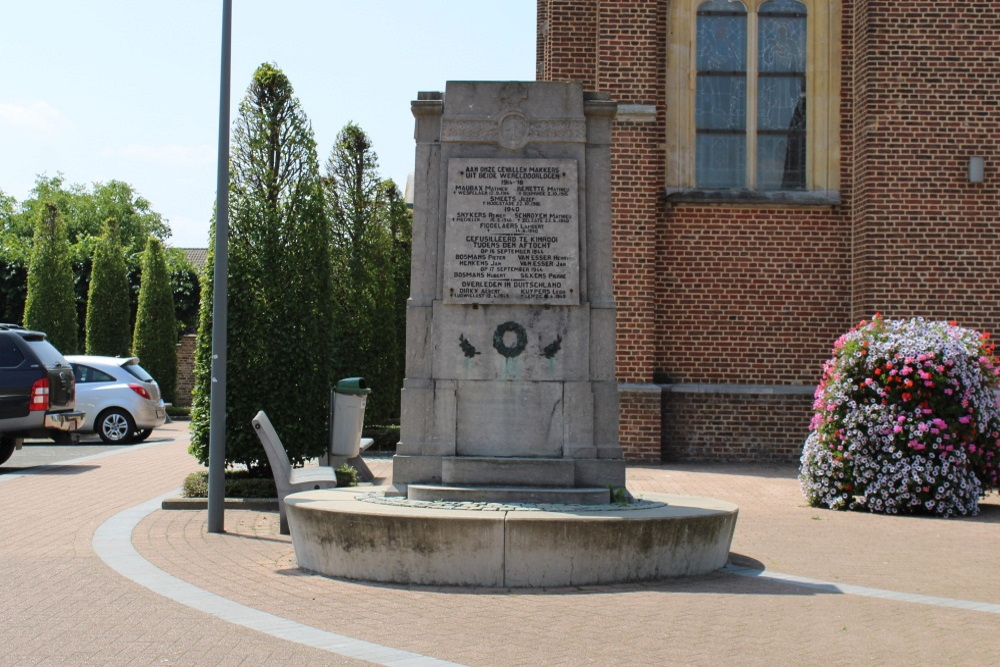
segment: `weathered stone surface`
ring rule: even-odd
[[[433,364],[434,377],[446,379],[525,381],[584,381],[588,379],[591,346],[589,308],[533,308],[506,306],[476,308],[449,306],[439,303],[434,307]]]
[[[429,501],[473,501],[479,503],[534,503],[580,505],[597,505],[610,502],[610,490],[605,487],[578,487],[568,488],[547,486],[539,487],[513,486],[469,486],[409,484],[407,499]]]
[[[505,585],[515,587],[563,586],[618,583],[626,581],[643,581],[708,573],[724,566],[727,561],[738,510],[731,504],[711,499],[668,496],[664,507],[617,513],[508,513],[505,528]]]
[[[615,314],[611,277],[610,140],[616,104],[605,95],[584,94],[579,83],[539,82],[448,82],[445,93],[421,93],[412,108],[416,120],[417,162],[415,169],[413,247],[401,437],[393,478],[400,490],[410,483],[438,483],[444,456],[589,460],[582,476],[574,470],[571,479],[624,480],[622,474],[615,381]],[[523,474],[497,464],[490,474],[494,486],[517,486]],[[563,478],[548,475],[542,466],[539,483],[557,487]],[[606,460],[608,473],[597,472]]]
[[[458,383],[456,446],[456,455],[464,456],[529,457],[562,457],[563,409],[562,383],[551,382],[463,381]]]
[[[623,459],[617,459],[577,458],[575,462],[575,482],[577,486],[594,486],[622,488],[626,487],[626,467]]]
[[[539,458],[458,456],[444,458],[442,464],[442,483],[464,486],[477,485],[536,486],[571,487],[575,485],[575,465],[572,459]]]
[[[355,502],[353,494],[334,494],[318,498],[309,494],[294,494],[285,498],[297,564],[306,569],[338,577],[408,584],[436,584],[444,582],[472,586],[499,586],[503,584],[503,562],[504,518],[501,514],[466,511],[450,511],[447,522],[432,511],[403,507],[393,507]]]
[[[299,566],[330,576],[408,584],[523,587],[546,587],[634,582],[709,573],[722,567],[727,560],[738,511],[736,505],[711,499],[648,493],[641,505],[613,508],[602,504],[598,510],[540,505],[523,512],[504,505],[442,503],[441,509],[418,506],[364,502],[365,490],[332,489],[293,494],[285,498],[291,535]]]
[[[444,273],[443,302],[450,304],[579,304],[579,233],[577,164],[575,160],[468,158],[452,158],[447,167]]]

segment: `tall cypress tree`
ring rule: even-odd
[[[357,124],[349,123],[339,133],[327,163],[326,196],[328,215],[334,232],[332,254],[333,277],[337,296],[334,314],[335,347],[334,368],[338,376],[364,375],[374,389],[367,402],[366,423],[384,425],[398,420],[405,351],[405,305],[408,294],[410,225],[408,211],[393,181],[381,181],[378,174],[378,162],[369,137]]]
[[[36,219],[27,283],[27,294],[24,316],[25,327],[46,332],[52,344],[64,354],[75,354],[78,342],[76,308],[74,294],[74,280],[66,231],[57,207],[50,203],[41,208]]]
[[[266,410],[294,462],[319,455],[326,447],[328,394],[330,379],[331,323],[330,229],[325,218],[315,140],[310,124],[294,94],[287,76],[270,63],[259,66],[242,102],[235,125],[231,161],[228,255],[228,324],[226,416],[226,462],[247,464],[251,469],[267,469],[266,457],[250,425],[257,410]],[[213,255],[205,277],[198,343],[192,429],[192,453],[204,463],[208,458],[212,308],[211,301]]]
[[[139,297],[132,346],[132,353],[139,358],[144,368],[156,379],[165,401],[170,402],[175,400],[178,331],[173,296],[162,244],[157,238],[150,236],[143,253]]]
[[[91,355],[128,356],[130,349],[131,340],[129,287],[126,262],[119,238],[117,222],[113,219],[107,219],[103,234],[95,247],[86,317],[86,352]]]

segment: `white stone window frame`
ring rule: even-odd
[[[697,188],[695,179],[696,143],[695,111],[697,74],[696,57],[697,10],[704,0],[675,0],[671,3],[668,27],[666,101],[666,156],[665,193],[669,202],[731,202],[835,205],[840,203],[840,138],[841,4],[839,0],[799,0],[807,7],[806,124],[806,189],[793,191],[760,191],[753,188],[713,190]],[[757,41],[757,11],[768,0],[741,0],[748,13],[747,48],[752,61],[756,61]],[[757,156],[755,142],[749,140],[745,166],[748,182],[753,184]],[[757,71],[750,70],[747,79],[747,100],[750,107],[757,102]],[[753,111],[747,119],[757,117]]]

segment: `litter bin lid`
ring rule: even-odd
[[[364,378],[359,377],[341,379],[335,386],[335,392],[343,394],[352,394],[356,395],[369,394],[371,390]]]

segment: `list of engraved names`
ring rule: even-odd
[[[565,159],[488,159],[454,158],[448,164],[444,282],[444,303],[579,305],[577,162]]]

